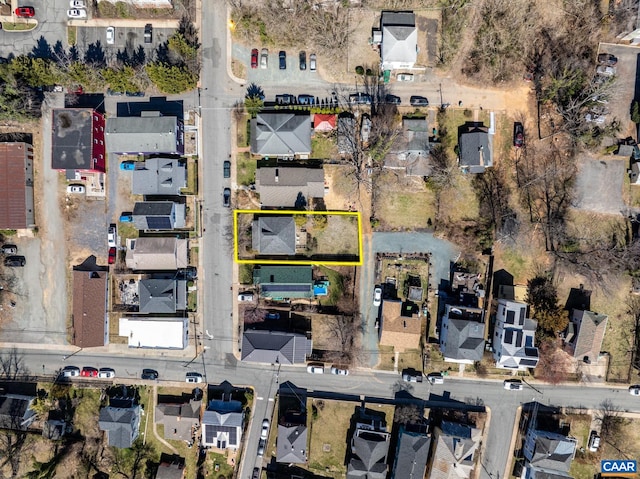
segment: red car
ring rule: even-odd
[[[112,247],[110,248],[109,249],[108,260],[108,264],[114,264],[116,259],[116,247]]]
[[[91,367],[83,367],[83,368],[80,375],[83,377],[97,377],[98,375],[98,369]]]
[[[32,17],[35,15],[35,11],[33,7],[27,6],[23,7],[18,7],[15,11],[15,15],[19,17]]]
[[[251,68],[257,68],[258,64],[258,49],[253,48],[251,52]]]

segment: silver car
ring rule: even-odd
[[[115,27],[111,26],[106,28],[106,43],[109,45],[113,45],[115,42]]]

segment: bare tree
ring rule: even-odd
[[[332,343],[334,347],[339,353],[339,361],[346,365],[352,364],[358,356],[360,349],[357,340],[361,327],[359,321],[359,315],[355,314],[353,315],[337,315],[327,316],[325,320],[328,328],[329,335],[333,339]]]
[[[24,359],[18,352],[16,348],[13,348],[6,353],[0,356],[0,379],[7,379],[11,380],[20,379],[27,379],[31,377],[31,373],[28,367],[24,363]]]

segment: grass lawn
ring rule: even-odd
[[[458,128],[466,123],[466,122],[474,120],[473,111],[465,109],[449,108],[442,113],[438,113],[438,135],[441,135],[446,132],[448,142],[452,147],[458,144]],[[489,126],[489,112],[485,110],[479,112],[478,119],[479,122],[484,122],[484,126]]]
[[[313,158],[328,159],[336,157],[338,153],[336,144],[333,138],[331,137],[319,134],[315,134],[311,140],[311,157]]]
[[[624,418],[617,433],[611,437],[602,437],[599,455],[601,458],[632,459],[640,458],[640,419],[632,419]]]
[[[248,138],[249,124],[249,115],[245,113],[242,118],[238,120],[236,124],[237,126],[236,132],[237,144],[238,147],[244,147],[248,146],[248,142],[249,136]]]
[[[101,390],[92,388],[78,388],[72,387],[69,393],[71,397],[75,397],[81,399],[78,403],[75,410],[73,422],[75,427],[79,430],[82,435],[91,437],[95,436],[98,429],[98,421],[100,406],[100,402]]]
[[[379,362],[375,369],[389,371],[394,371],[394,355],[393,346],[379,345],[378,349],[379,357]]]
[[[327,400],[322,400],[323,408],[318,407],[318,401],[309,401],[315,406],[315,410],[309,405],[312,419],[309,434],[311,438],[309,448],[309,470],[314,471],[323,475],[338,478],[342,478],[346,472],[345,461],[349,429],[356,405],[355,403]]]
[[[132,222],[118,222],[118,233],[122,240],[122,245],[126,244],[125,241],[126,238],[136,238],[139,236],[139,232]]]
[[[225,456],[221,454],[211,451],[207,452],[206,467],[206,472],[205,477],[209,477],[217,479],[232,479],[234,472],[233,467],[228,464]],[[184,477],[190,477],[189,475]]]
[[[408,368],[411,368],[420,371],[422,370],[422,355],[420,349],[410,349],[412,350],[407,350],[399,354],[398,363],[398,369],[401,370]]]
[[[197,160],[189,160],[187,163],[187,185],[182,191],[184,194],[197,195],[198,191],[198,177]]]
[[[188,311],[194,312],[197,311],[197,291],[190,291],[192,292],[188,292]]]
[[[12,31],[27,31],[35,29],[37,25],[35,22],[23,23],[1,22],[1,26],[3,30]],[[75,27],[69,29],[69,31],[74,30],[74,40],[75,38]]]
[[[248,186],[255,183],[255,174],[257,166],[256,160],[252,159],[250,152],[242,152],[237,155],[236,163],[237,161],[237,182],[241,185]]]
[[[238,265],[239,270],[238,275],[238,279],[240,284],[249,285],[253,284],[253,265],[247,264]]]
[[[474,175],[465,175],[457,170],[456,177],[455,187],[442,191],[440,212],[443,219],[446,218],[451,222],[456,222],[465,219],[476,218],[479,214],[479,206],[478,199],[471,183]]]
[[[344,293],[344,278],[339,272],[324,266],[319,266],[318,268],[323,275],[327,277],[330,283],[327,297],[321,297],[320,301],[324,305],[336,305]]]

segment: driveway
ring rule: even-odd
[[[610,96],[609,102],[606,106],[610,112],[607,118],[609,120],[616,118],[621,121],[621,136],[632,135],[635,139],[635,129],[630,119],[630,107],[634,97],[640,98],[640,92],[635,92],[638,87],[636,83],[637,67],[640,56],[636,47],[625,45],[610,44],[602,43],[599,48],[599,53],[609,53],[615,55],[618,59],[616,66],[616,80],[612,94]],[[596,66],[594,63],[594,73]]]
[[[598,159],[588,155],[580,161],[576,184],[576,206],[581,209],[602,213],[618,214],[626,208],[622,198],[623,181],[628,165],[628,159]]]

